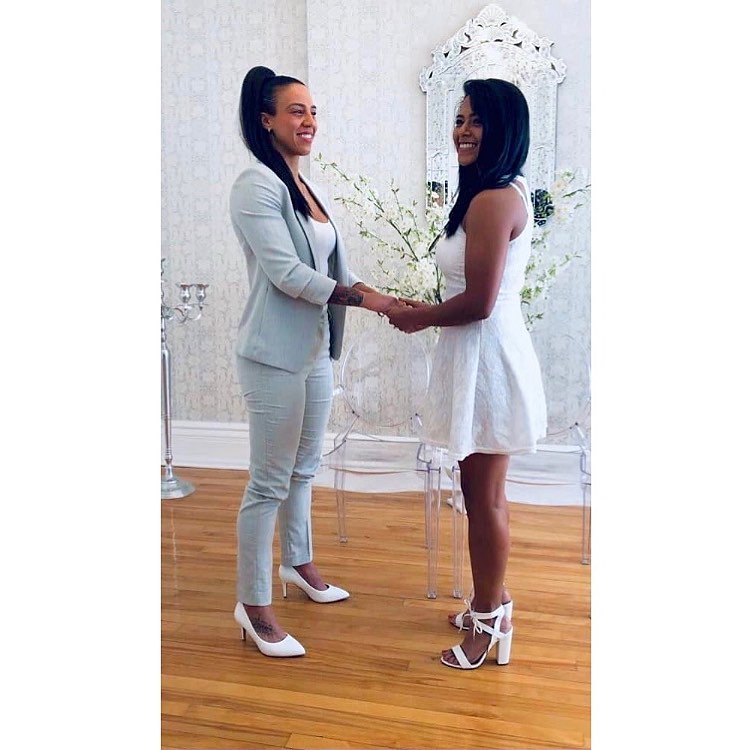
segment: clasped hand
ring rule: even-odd
[[[428,303],[405,298],[399,298],[373,291],[368,291],[365,295],[364,306],[382,316],[387,315],[391,324],[405,333],[412,333],[423,329],[428,326],[417,323],[415,316],[416,309],[424,306]]]
[[[428,326],[419,323],[416,321],[418,308],[424,307],[426,303],[420,301],[403,298],[399,298],[396,303],[389,307],[386,313],[392,325],[403,332],[408,333],[413,333],[422,330]]]

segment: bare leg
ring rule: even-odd
[[[510,594],[503,581],[501,588],[501,599],[502,603],[506,603],[512,600]],[[472,478],[470,475],[466,480],[462,482],[462,490],[465,494],[467,490],[470,494],[472,491]],[[457,612],[448,616],[449,621],[456,626]],[[504,474],[500,486],[500,490],[504,492]],[[503,503],[505,507],[506,526],[508,517],[507,512],[507,504]],[[472,585],[472,606],[474,603],[475,598],[474,593],[474,588]],[[470,514],[467,502],[467,515]],[[472,540],[470,536],[469,540],[470,548]],[[486,456],[486,458],[492,458],[492,456]],[[471,607],[477,611],[475,606]],[[478,456],[483,454],[474,454]],[[464,476],[462,471],[462,480]],[[471,525],[469,533],[471,534]],[[504,493],[502,498],[504,501]],[[462,461],[462,466],[464,465]]]
[[[474,587],[474,610],[478,612],[491,612],[499,606],[507,594],[503,585],[510,547],[509,517],[505,492],[505,482],[510,456],[497,454],[483,454],[475,453],[460,462],[462,488],[467,512],[469,549]],[[473,662],[487,649],[491,637],[484,632],[477,635],[470,629],[461,645],[469,661]],[[454,654],[448,649],[442,652],[446,660],[457,664]],[[505,633],[510,627],[510,623],[504,618],[500,628]]]

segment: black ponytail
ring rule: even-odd
[[[264,113],[276,115],[276,90],[291,84],[304,84],[297,79],[287,76],[277,76],[269,67],[257,66],[248,71],[243,81],[241,92],[239,114],[242,137],[247,148],[254,154],[256,158],[271,169],[284,183],[288,189],[295,209],[307,217],[311,215],[310,207],[300,191],[286,162],[273,145],[270,133],[262,126],[260,114]]]

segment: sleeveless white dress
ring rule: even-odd
[[[434,355],[424,419],[424,440],[429,444],[445,448],[452,460],[461,460],[472,453],[511,454],[535,452],[537,441],[545,435],[547,427],[547,410],[539,363],[523,319],[520,297],[531,248],[533,213],[528,200],[528,187],[523,177],[519,177],[523,190],[511,183],[521,196],[527,209],[528,219],[524,229],[509,245],[505,267],[494,309],[488,318],[463,325],[442,327]],[[465,290],[464,262],[466,235],[460,225],[453,237],[442,237],[436,247],[436,262],[445,276],[446,286],[445,298],[449,299]]]

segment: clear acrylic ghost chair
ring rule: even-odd
[[[557,484],[566,496],[572,487],[580,494],[582,509],[581,564],[590,564],[591,476],[591,448],[589,439],[591,404],[590,371],[590,350],[579,337],[564,334],[550,337],[547,362],[541,361],[543,382],[548,400],[548,434],[537,444],[537,454],[511,457],[507,480],[517,486],[528,485],[546,486],[552,490]],[[568,391],[551,403],[549,396],[553,393],[560,394],[560,384],[565,384]],[[542,327],[540,334],[546,333]]]
[[[437,598],[437,564],[443,451],[422,443],[420,436],[422,424],[420,415],[426,397],[430,370],[428,353],[418,334],[404,334],[389,326],[379,324],[376,337],[372,329],[359,335],[349,347],[342,360],[336,394],[344,399],[348,413],[347,424],[335,437],[333,448],[323,458],[324,465],[334,471],[334,483],[337,505],[340,543],[348,542],[345,481],[348,475],[357,474],[372,477],[408,472],[421,479],[424,494],[425,544],[427,551],[427,598]],[[408,435],[395,436],[399,431]]]
[[[581,339],[568,334],[556,337],[573,354],[569,370],[572,377],[578,383],[577,394],[561,412],[551,415],[548,434],[539,449],[544,450],[546,445],[564,439],[568,445],[572,445],[577,456],[577,482],[580,491],[582,512],[581,545],[581,564],[590,564],[591,554],[591,446],[589,437],[591,424],[591,354],[589,348]],[[543,377],[546,378],[545,386],[551,390],[550,369],[543,370]]]
[[[580,481],[582,498],[582,543],[581,560],[582,564],[589,564],[591,557],[591,449],[585,434],[577,423],[574,427],[581,451],[579,458]]]

